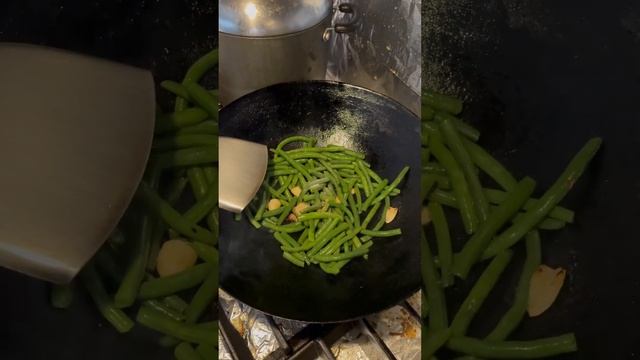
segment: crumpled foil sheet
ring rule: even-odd
[[[417,314],[421,314],[422,297],[422,293],[423,292],[419,291],[417,292],[407,299],[407,302],[411,307]]]
[[[391,97],[418,114],[420,110],[421,72],[421,0],[335,0],[335,7],[343,3],[353,4],[360,18],[353,33],[341,34],[334,34],[329,41],[330,51],[327,78],[365,87]],[[334,14],[333,24],[343,23],[351,18],[351,14],[345,14],[337,10]]]
[[[274,331],[279,330],[287,341],[308,325],[307,323],[273,317],[273,321],[277,327],[275,330],[265,314],[238,301],[223,291],[219,290],[220,305],[229,318],[234,327],[247,342],[249,348],[256,360],[266,359],[270,360],[279,358],[274,353],[281,348]],[[397,306],[366,319],[387,346],[399,360],[420,360],[421,331],[419,322],[405,309],[401,306]],[[337,360],[387,360],[385,353],[370,337],[362,321],[353,321],[353,327],[330,347]],[[233,360],[231,355],[220,335],[219,346],[219,360]],[[411,307],[419,313],[421,296],[419,291],[407,300]]]
[[[218,355],[218,360],[233,360],[233,358],[227,347],[222,335],[222,334],[219,330],[218,339],[218,346],[219,350]]]
[[[359,322],[331,347],[331,351],[335,356],[337,360],[387,360],[386,356],[380,347],[373,341],[369,337],[364,330],[363,324]]]
[[[403,306],[396,306],[380,313],[367,317],[368,321],[397,359],[408,360],[420,360],[421,354],[421,326],[418,320],[411,315]]]
[[[267,318],[263,313],[244,304],[238,301],[220,289],[219,294],[220,304],[227,315],[231,323],[238,332],[247,342],[249,349],[256,360],[261,360],[266,358],[280,347],[271,325]]]

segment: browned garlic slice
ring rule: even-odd
[[[544,264],[539,266],[532,276],[530,284],[529,292],[528,313],[530,317],[538,316],[545,312],[555,301],[563,285],[566,275],[566,270],[562,268],[558,268],[554,269]]]

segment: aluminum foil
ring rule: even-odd
[[[394,355],[396,358],[404,360],[419,360],[421,355],[421,326],[418,320],[411,315],[403,306],[396,306],[395,307],[374,315],[367,317],[367,321],[371,324],[374,329]]]
[[[263,313],[244,304],[238,301],[223,291],[219,289],[219,297],[221,306],[232,324],[238,332],[247,342],[249,349],[256,360],[261,360],[266,358],[281,347],[275,335],[271,324]]]
[[[233,360],[233,358],[227,347],[222,335],[222,334],[219,330],[218,339],[218,346],[219,350],[218,355],[218,360]]]
[[[417,314],[421,314],[421,309],[422,295],[421,291],[419,291],[413,295],[409,298],[408,297],[407,302],[411,307]]]
[[[330,45],[330,58],[327,70],[327,78],[365,87],[391,97],[418,114],[420,110],[421,72],[421,0],[335,0],[335,7],[342,3],[353,4],[360,18],[354,32],[346,34],[334,34],[329,41]],[[333,22],[343,22],[350,19],[351,15],[335,11]]]
[[[331,351],[335,356],[337,360],[387,360],[386,356],[380,347],[373,341],[369,337],[366,332],[362,323],[359,322],[331,347]]]

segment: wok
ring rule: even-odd
[[[266,144],[273,148],[283,139],[292,135],[306,135],[318,138],[320,145],[335,144],[364,152],[374,171],[384,178],[393,179],[406,164],[411,168],[400,195],[391,202],[400,209],[394,224],[401,227],[403,233],[400,237],[375,239],[368,260],[356,259],[345,266],[337,276],[324,273],[318,266],[297,267],[283,259],[279,244],[267,230],[253,228],[245,218],[241,221],[234,221],[231,213],[220,212],[220,287],[241,301],[264,312],[284,318],[313,322],[331,322],[349,320],[382,310],[399,302],[417,290],[420,282],[418,250],[420,205],[419,195],[420,167],[420,143],[419,120],[405,108],[392,100],[362,88],[338,83],[317,81],[273,85],[246,95],[222,109],[220,115],[220,134]]]
[[[549,187],[573,155],[592,136],[602,136],[604,143],[600,153],[562,204],[576,210],[576,223],[556,232],[543,232],[543,263],[568,268],[568,277],[556,303],[542,316],[525,320],[512,339],[531,339],[575,331],[580,351],[560,359],[633,359],[639,355],[640,333],[636,330],[640,317],[640,276],[638,270],[640,244],[637,240],[636,225],[640,217],[640,87],[640,4],[636,1],[530,1],[520,0],[486,1],[460,0],[455,1],[423,0],[423,85],[429,88],[459,96],[466,100],[466,109],[462,117],[483,131],[480,143],[493,152],[518,178],[528,174],[538,181],[536,197]],[[510,305],[524,255],[523,247],[518,247],[517,255],[501,280],[502,286],[491,294],[470,329],[472,335],[485,336]],[[469,286],[459,286],[448,293],[452,310],[457,309],[469,290]]]
[[[33,43],[56,47],[122,62],[152,70],[157,82],[165,79],[180,80],[191,63],[208,50],[217,46],[217,9],[214,3],[207,1],[164,1],[160,2],[138,1],[31,1],[11,0],[0,2],[0,41]],[[137,326],[131,334],[120,335],[102,318],[84,291],[79,291],[71,308],[67,310],[55,310],[49,305],[48,285],[43,282],[0,268],[0,315],[3,319],[0,328],[0,359],[22,360],[43,359],[55,360],[96,359],[104,360],[142,358],[173,359],[173,349],[161,348],[157,343],[158,336]],[[159,90],[160,104],[168,111],[174,98]],[[214,83],[218,80],[214,77],[206,80]]]

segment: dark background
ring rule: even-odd
[[[0,41],[21,42],[46,45],[75,51],[150,69],[157,80],[181,80],[188,66],[204,53],[217,46],[217,2],[201,0],[98,1],[2,0],[0,4]],[[119,335],[100,315],[84,293],[78,295],[71,309],[65,311],[51,309],[48,300],[48,286],[44,283],[0,268],[0,360],[79,359],[173,359],[173,349],[164,349],[155,344],[157,336],[136,327],[131,334]],[[168,110],[172,97],[159,92],[159,104]],[[206,80],[210,83],[218,81],[215,75]]]
[[[640,244],[637,229],[640,215],[640,1],[528,0],[423,0],[423,86],[462,97],[468,103],[463,117],[482,130],[480,143],[490,149],[519,178],[528,174],[539,182],[535,195],[540,196],[561,172],[570,159],[590,137],[601,136],[604,142],[600,152],[563,204],[576,210],[576,223],[561,231],[553,232],[542,231],[544,263],[568,268],[568,276],[557,302],[540,317],[526,320],[512,339],[530,339],[576,331],[580,352],[562,359],[640,359],[640,271]],[[490,295],[471,328],[472,335],[485,336],[511,303],[514,287],[520,272],[524,251],[520,246],[498,289]],[[454,312],[466,296],[469,286],[459,286],[448,292]]]

